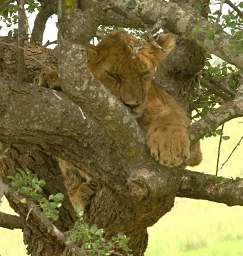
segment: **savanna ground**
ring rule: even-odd
[[[239,206],[230,207],[220,204],[213,203],[205,201],[184,199],[178,198],[173,209],[155,225],[149,229],[149,245],[145,255],[148,256],[237,256],[243,256],[243,224],[242,220],[243,212],[243,208]],[[12,231],[0,228],[0,256],[25,256],[25,249],[22,240],[22,236],[20,231]],[[242,136],[243,126],[243,118],[239,118],[226,123],[224,130],[224,135],[229,135],[231,139],[223,141],[220,155],[221,163],[227,158],[229,154]],[[203,140],[202,147],[204,154],[204,159],[201,165],[193,169],[198,170],[215,170],[219,137],[212,137]],[[243,141],[221,171],[220,175],[227,177],[243,177],[243,167],[242,163],[243,147]],[[12,210],[4,203],[4,208],[8,213]]]

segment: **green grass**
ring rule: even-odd
[[[242,256],[243,254],[243,240],[232,241],[228,240],[230,241],[224,241],[216,242],[211,244],[206,247],[200,249],[187,251],[187,252],[179,254],[178,256],[206,256],[211,255],[218,256],[216,255],[223,256]]]
[[[243,224],[242,220],[243,212],[243,208],[237,206],[233,207],[229,207],[219,204],[202,201],[198,201],[186,199],[177,199],[173,210],[165,216],[155,225],[149,229],[149,246],[146,253],[146,256],[224,256],[236,256],[240,255],[243,256]],[[227,254],[228,250],[231,252]]]

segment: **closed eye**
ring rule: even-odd
[[[122,80],[119,74],[108,72],[110,71],[106,71],[107,75],[111,78],[115,80],[119,83],[123,82],[122,81]]]

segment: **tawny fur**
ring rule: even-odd
[[[83,171],[78,168],[74,166],[70,163],[62,159],[58,158],[57,160],[64,177],[64,180],[65,184],[70,200],[74,207],[78,206],[79,208],[84,209],[87,204],[88,204],[91,197],[94,193],[94,185],[92,182],[92,178]]]
[[[97,46],[90,45],[88,48],[88,66],[96,78],[102,82],[109,90],[127,106],[130,106],[133,112],[138,118],[139,123],[146,133],[147,144],[152,155],[162,164],[170,167],[188,164],[193,165],[199,164],[202,158],[199,142],[191,146],[188,134],[188,129],[190,122],[184,110],[174,98],[162,89],[155,85],[154,78],[157,66],[168,56],[175,46],[175,37],[171,34],[161,34],[156,41],[148,42],[137,38],[125,32],[115,32],[107,35]]]

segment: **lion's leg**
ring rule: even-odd
[[[200,160],[200,154],[194,154],[194,148],[200,149],[200,145],[192,146],[193,155],[190,154],[190,142],[188,129],[189,125],[189,121],[184,111],[176,101],[172,97],[162,90],[154,89],[150,94],[144,107],[143,121],[144,129],[145,127],[147,144],[153,157],[162,164],[170,167],[184,165],[188,162],[191,164],[197,164]]]
[[[158,123],[151,122],[148,130],[146,134],[147,144],[150,149],[151,155],[163,165],[171,167],[175,166],[179,166],[186,163],[190,158],[190,141],[188,136],[188,132],[186,127],[181,125],[178,123],[171,123],[167,124],[163,118],[160,118]],[[166,119],[170,117],[168,115]]]
[[[91,197],[93,196],[94,192],[94,185],[92,181],[92,178],[83,171],[74,166],[70,163],[62,159],[58,158],[57,160],[60,168],[63,174],[65,184],[70,200],[74,207],[78,206],[77,207],[82,210],[88,205]]]

